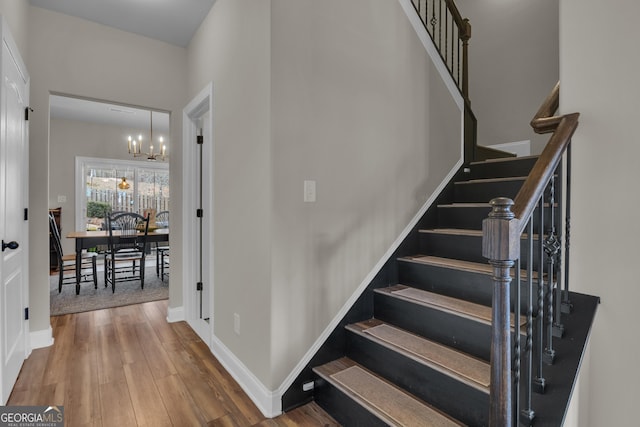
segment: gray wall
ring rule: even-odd
[[[472,28],[472,36],[469,43],[470,91],[471,106],[478,120],[478,145],[490,145],[531,139],[531,154],[540,154],[549,136],[539,136],[532,132],[529,123],[541,104],[558,80],[559,76],[558,55],[558,0],[538,0],[534,1],[520,0],[455,0],[463,17],[469,18]]]
[[[192,97],[210,80],[214,86],[215,189],[214,334],[270,391],[278,388],[460,157],[460,115],[397,2],[384,0],[325,1],[297,0],[275,0],[256,3],[248,0],[218,0],[189,47],[189,93]],[[317,181],[317,203],[303,203],[303,180]],[[242,317],[242,335],[233,333],[233,312]]]
[[[640,154],[637,120],[639,96],[640,57],[636,39],[628,29],[636,28],[637,18],[640,14],[640,3],[625,1],[608,2],[577,0],[560,0],[560,31],[561,109],[563,113],[580,111],[580,124],[573,141],[571,252],[571,285],[575,291],[598,295],[602,298],[591,339],[590,359],[582,366],[583,375],[578,393],[576,427],[625,426],[638,425],[637,407],[640,400],[638,357],[639,352],[637,317],[640,290],[637,271],[640,224],[637,217],[640,205],[637,187],[640,177],[637,165]]]
[[[188,48],[189,98],[194,97],[208,82],[213,82],[214,160],[213,168],[214,182],[214,289],[214,333],[255,376],[268,386],[270,374],[270,323],[271,287],[270,283],[271,243],[270,217],[271,213],[271,165],[270,66],[271,44],[270,1],[234,0],[217,0]],[[233,313],[239,313],[243,332],[237,336],[233,330]]]
[[[29,7],[28,0],[0,0],[0,12],[10,28],[11,33],[23,59],[26,61],[28,50],[28,27],[27,23],[28,19],[28,13]]]
[[[279,385],[327,326],[404,229],[460,157],[460,113],[397,1],[377,0],[328,1],[272,0],[272,219],[271,310],[272,386]],[[317,184],[317,203],[303,203],[303,180],[315,180]]]

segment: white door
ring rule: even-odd
[[[209,85],[184,109],[183,122],[183,236],[185,248],[183,252],[183,282],[186,320],[203,341],[210,346],[213,334],[213,181],[212,97],[211,85]]]
[[[3,243],[0,258],[0,376],[2,384],[0,398],[3,405],[7,401],[26,355],[27,349],[26,341],[28,324],[25,318],[26,301],[28,293],[27,288],[28,256],[27,252],[28,234],[28,226],[25,217],[28,204],[28,133],[25,109],[28,105],[28,76],[13,42],[6,34],[7,26],[2,24],[3,43],[1,57],[2,83],[0,87],[0,235]]]

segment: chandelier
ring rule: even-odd
[[[134,158],[139,157],[146,156],[148,161],[153,161],[160,160],[165,161],[168,156],[166,152],[167,149],[162,136],[158,137],[158,143],[157,150],[154,152],[153,127],[153,111],[150,110],[150,140],[148,152],[145,152],[142,147],[143,143],[143,138],[142,134],[139,134],[137,139],[132,138],[130,134],[127,139],[129,154],[132,154]]]

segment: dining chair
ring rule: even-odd
[[[110,284],[114,293],[116,282],[139,280],[143,290],[145,275],[145,260],[147,248],[147,239],[149,223],[149,217],[144,217],[136,213],[126,212],[107,216],[107,228],[109,233],[108,244],[108,249],[105,253],[105,288]]]
[[[165,274],[167,277],[169,273],[164,271],[169,269],[169,247],[168,242],[156,242],[156,275],[164,281]],[[160,228],[169,228],[169,211],[162,211],[156,214],[156,225]]]
[[[58,261],[57,267],[59,272],[58,287],[59,294],[62,290],[62,284],[76,284],[76,296],[80,291],[80,285],[76,279],[76,254],[64,255],[61,242],[60,234],[53,215],[49,213],[49,224],[50,234],[52,238],[54,249],[56,253]],[[93,282],[97,290],[97,267],[96,265],[97,253],[93,252],[83,252],[81,256],[81,276],[80,283]]]

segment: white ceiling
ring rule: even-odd
[[[182,47],[186,47],[203,20],[209,12],[215,0],[29,0],[31,5],[96,22],[105,25],[159,40]]]

